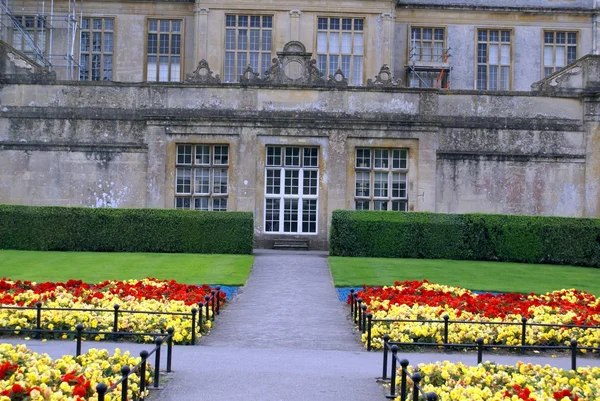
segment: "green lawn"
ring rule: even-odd
[[[149,277],[160,279],[173,279],[181,283],[200,284],[243,285],[249,275],[253,261],[253,255],[182,254],[146,253],[61,252],[20,251],[8,250],[0,250],[0,277],[36,281],[65,281],[69,279],[80,279],[85,282],[94,283],[110,279],[139,279]]]
[[[569,266],[478,261],[441,260],[431,259],[397,259],[373,258],[330,257],[329,261],[335,285],[340,287],[347,286],[360,286],[364,284],[374,286],[391,285],[394,281],[417,280],[426,279],[431,282],[448,285],[454,285],[473,290],[493,291],[500,292],[543,293],[564,288],[574,288],[587,291],[600,297],[600,269]]]

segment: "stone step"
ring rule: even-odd
[[[304,239],[277,239],[279,240],[274,240],[273,249],[286,250],[309,250],[309,241]]]

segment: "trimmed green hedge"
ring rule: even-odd
[[[75,251],[141,252],[251,254],[253,249],[253,216],[251,212],[206,212],[164,209],[136,209],[61,207],[43,207],[12,205],[0,205],[0,249]]]
[[[330,255],[378,257],[483,260],[493,260],[519,262],[580,265],[600,267],[600,219],[512,215],[411,213],[335,210],[333,214],[331,228]]]

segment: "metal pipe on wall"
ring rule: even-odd
[[[592,54],[597,55],[599,54],[598,49],[598,17],[599,19],[597,4],[597,0],[593,0],[593,9],[594,13],[592,15],[592,28],[593,32],[592,41]]]

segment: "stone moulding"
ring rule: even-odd
[[[209,66],[208,62],[204,59],[199,62],[199,63],[196,69],[191,73],[187,74],[184,82],[187,83],[212,84],[217,84],[221,83],[221,80],[219,74],[213,76],[213,73]]]

